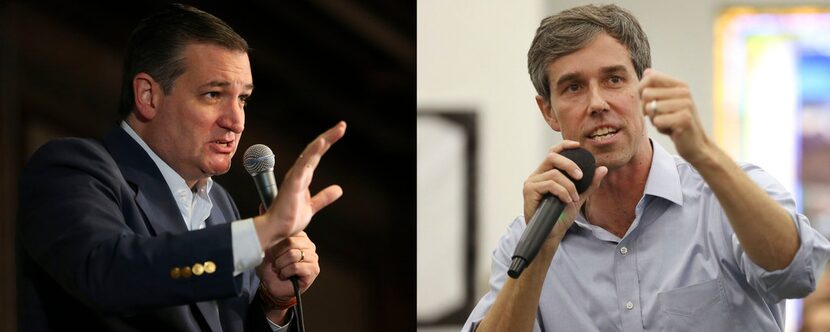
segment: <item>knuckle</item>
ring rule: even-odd
[[[552,187],[551,193],[558,195],[564,195],[568,196],[568,190],[564,187],[560,185],[558,185],[553,188]]]
[[[523,188],[522,192],[524,197],[530,196],[532,193],[532,191],[529,187],[527,181],[523,187]]]
[[[566,186],[566,191],[570,192],[574,192],[576,191],[576,187],[574,183],[569,181],[565,186]]]

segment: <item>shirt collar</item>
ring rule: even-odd
[[[659,197],[667,200],[682,206],[682,191],[680,179],[675,160],[659,143],[649,139],[653,149],[652,160],[644,191],[644,195],[639,204],[643,204],[643,199],[647,196]],[[602,228],[588,223],[584,216],[580,212],[575,221],[575,225],[590,230],[595,231]],[[603,235],[598,235],[608,240],[618,240],[610,233],[603,230]]]
[[[168,187],[178,203],[179,193],[188,192],[202,192],[203,188],[205,194],[210,193],[210,190],[213,186],[213,179],[209,178],[196,182],[195,190],[191,189],[180,175],[157,155],[137,133],[128,125],[126,121],[121,121],[121,126],[127,133],[131,137],[144,149],[159,169]]]
[[[653,149],[653,156],[648,178],[644,190],[644,194],[663,198],[672,202],[678,205],[683,205],[682,188],[679,174],[675,158],[668,153],[660,144],[650,139]]]

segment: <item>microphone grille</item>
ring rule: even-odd
[[[582,193],[589,187],[592,182],[596,166],[594,157],[588,150],[581,148],[569,149],[563,151],[559,154],[575,162],[583,173],[583,177],[578,181],[571,178],[565,173],[567,177],[573,181],[578,192]]]
[[[251,146],[245,151],[243,159],[244,166],[248,173],[252,175],[258,174],[267,171],[272,171],[275,164],[275,156],[270,148],[262,144],[256,144]]]

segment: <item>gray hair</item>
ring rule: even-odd
[[[627,48],[638,78],[642,78],[644,70],[651,66],[650,48],[648,40],[636,18],[628,11],[615,5],[587,5],[569,9],[543,19],[532,42],[528,55],[528,70],[533,84],[538,94],[543,97],[545,101],[550,101],[551,92],[548,80],[547,66],[558,58],[577,51],[586,45],[602,32],[606,33],[616,39]]]

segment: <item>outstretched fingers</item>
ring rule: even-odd
[[[346,123],[342,121],[319,136],[307,146],[286,175],[285,186],[290,186],[286,189],[293,190],[301,190],[308,187],[311,182],[314,171],[318,165],[323,155],[328,151],[330,147],[344,136],[346,128]]]
[[[341,187],[337,185],[332,185],[319,192],[311,198],[310,204],[311,208],[312,214],[316,214],[318,211],[332,203],[341,197],[343,193],[343,191]]]

